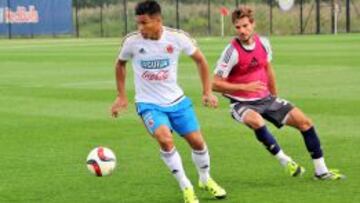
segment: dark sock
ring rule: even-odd
[[[306,131],[302,132],[301,132],[303,136],[307,150],[308,150],[312,158],[313,159],[317,159],[323,157],[323,155],[320,144],[320,141],[314,128],[315,127],[312,127]]]
[[[275,155],[280,151],[280,147],[277,143],[275,139],[271,133],[268,130],[266,126],[264,126],[259,128],[255,130],[254,129],[257,138],[266,148],[271,154]]]

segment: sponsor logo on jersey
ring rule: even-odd
[[[167,53],[172,54],[174,52],[174,48],[170,43],[166,48]]]
[[[142,68],[147,69],[162,69],[168,67],[170,64],[170,59],[158,59],[156,60],[141,60],[140,63]]]
[[[167,70],[163,70],[156,72],[146,71],[142,74],[142,78],[149,81],[162,81],[168,79],[169,75],[169,71]]]
[[[259,65],[258,61],[255,57],[253,58],[252,59],[250,63],[250,67],[254,67]]]
[[[141,48],[139,51],[140,54],[145,54],[146,52],[144,48]]]

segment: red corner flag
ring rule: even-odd
[[[219,11],[221,12],[219,13],[223,16],[225,16],[229,15],[229,9],[224,6],[222,6]]]

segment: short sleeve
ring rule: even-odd
[[[196,40],[191,37],[190,35],[185,32],[181,32],[180,34],[179,32],[179,43],[181,47],[181,51],[183,51],[186,55],[190,56],[194,54],[197,49],[197,47]]]
[[[131,43],[129,39],[130,38],[125,38],[122,43],[121,47],[119,51],[118,59],[126,61],[130,60],[132,57],[133,56],[131,47]]]
[[[261,37],[260,40],[267,53],[267,61],[270,62],[272,61],[272,51],[270,43],[271,42],[267,39],[269,38],[263,37]]]
[[[236,49],[230,44],[224,49],[224,50],[221,55],[221,56],[218,61],[214,71],[214,74],[222,78],[227,78],[233,68],[238,62],[238,53]]]

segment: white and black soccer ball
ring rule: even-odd
[[[295,0],[278,0],[279,8],[284,11],[288,11],[294,6]]]
[[[102,176],[106,176],[111,175],[114,170],[116,166],[116,157],[114,153],[108,148],[99,146],[92,150],[91,151],[87,157],[86,164],[87,162],[87,167],[91,173],[95,175],[100,177]]]

